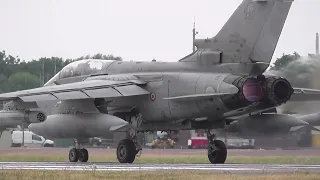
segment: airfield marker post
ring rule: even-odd
[[[24,123],[22,123],[22,143],[21,147],[24,147]]]

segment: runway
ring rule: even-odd
[[[141,163],[125,164],[116,163],[112,162],[108,163],[101,162],[76,163],[62,162],[0,162],[0,169],[5,170],[55,170],[82,171],[90,171],[94,170],[99,171],[138,171],[151,172],[166,171],[170,172],[185,171],[194,171],[218,173],[229,174],[242,174],[281,173],[308,172],[311,173],[320,173],[320,165],[294,165],[272,164],[221,164],[217,165],[211,164],[148,164]],[[281,150],[229,150],[228,155],[235,157],[239,156],[242,157],[267,156],[291,156],[295,157],[302,156],[320,156],[320,149],[309,149],[287,150]],[[12,154],[19,155],[23,157],[32,156],[37,153],[40,156],[45,156],[44,154],[50,154],[61,157],[67,156],[70,148],[0,148],[0,157],[5,156],[11,153]],[[179,156],[190,156],[202,154],[206,155],[206,150],[202,149],[144,149],[142,156],[150,158],[161,158],[163,157],[167,158]],[[92,156],[103,157],[110,156],[115,156],[115,149],[92,148],[88,149]]]
[[[320,173],[320,165],[291,165],[269,164],[263,164],[265,165],[257,164],[222,164],[218,165],[214,164],[130,164],[108,163],[81,163],[49,162],[0,162],[0,169],[5,170],[56,170],[79,171],[142,171],[174,171],[172,172],[181,171],[206,171],[206,172],[230,174],[243,173],[288,173],[299,172]]]
[[[228,149],[228,156],[320,156],[320,148],[309,148],[307,149],[282,150],[280,149],[271,150],[257,149]],[[13,147],[6,148],[0,147],[0,156],[5,155],[9,153],[20,153],[27,154],[25,153],[33,154],[52,153],[57,154],[61,153],[67,155],[72,147],[64,148],[59,148],[43,147],[39,148],[33,147],[27,147],[11,148]],[[150,149],[144,148],[142,152],[143,156],[150,156],[150,155],[159,157],[169,155],[177,155],[175,154],[183,155],[187,155],[189,156],[202,154],[204,155],[208,154],[206,149]],[[106,156],[111,154],[112,156],[116,154],[116,149],[114,148],[106,149],[108,148],[86,148],[91,154],[102,155]]]

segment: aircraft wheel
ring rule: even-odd
[[[133,163],[133,162],[135,159],[136,153],[137,153],[135,145],[133,141],[128,139],[124,139],[120,141],[117,148],[117,158],[120,163]]]
[[[216,150],[209,147],[208,150],[208,157],[209,161],[213,164],[222,164],[226,161],[227,155],[227,150],[226,146],[224,142],[220,140],[214,140],[213,142],[215,147],[217,148]]]
[[[79,150],[75,149],[77,148],[72,148],[69,152],[69,161],[72,162],[77,162],[79,160],[79,156],[80,156]]]
[[[87,162],[89,157],[89,154],[87,150],[83,148],[84,149],[79,150],[79,159],[77,159],[81,162]]]

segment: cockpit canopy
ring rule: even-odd
[[[116,60],[111,60],[91,59],[86,59],[84,60],[79,60],[71,63],[66,66],[58,73],[45,84],[44,86],[54,83],[55,80],[62,79],[71,77],[82,76],[86,75],[99,74],[106,73],[106,70],[109,65]]]
[[[60,73],[60,79],[71,77],[87,75],[94,74],[98,74],[100,73],[108,67],[114,60],[109,60],[91,59],[87,59],[85,60],[81,60],[73,62],[69,64],[62,69]]]

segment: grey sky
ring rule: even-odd
[[[193,18],[195,14],[198,34],[197,38],[212,37],[218,32],[242,0],[200,0],[194,1],[186,0],[80,0],[0,0],[0,50],[5,50],[10,54],[17,56],[28,61],[43,56],[57,56],[65,58],[74,58],[88,54],[101,53],[122,56],[125,60],[150,61],[154,58],[160,61],[176,61],[192,51],[192,34]],[[273,59],[284,53],[298,52],[302,55],[315,52],[315,33],[320,31],[320,0],[295,0],[291,9]]]

